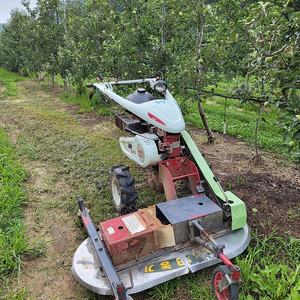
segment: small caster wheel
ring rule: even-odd
[[[219,292],[219,288],[218,285],[221,280],[226,274],[230,274],[230,273],[229,269],[225,266],[220,266],[215,269],[213,273],[212,285],[213,291],[216,297],[216,299],[221,300],[238,300],[239,297],[238,284],[236,283],[229,286],[221,292]]]

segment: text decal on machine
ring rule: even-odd
[[[145,268],[140,268],[139,271],[143,273],[147,273],[160,272],[172,270],[180,268],[185,266],[183,262],[182,262],[180,258],[175,258],[168,260],[159,262],[152,264],[148,264],[143,267]]]
[[[131,214],[133,215],[129,215],[121,219],[129,231],[132,235],[136,233],[140,232],[147,229],[145,228],[147,228],[144,222],[138,214]]]

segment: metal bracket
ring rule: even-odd
[[[218,292],[221,293],[227,288],[231,285],[234,284],[238,284],[242,283],[242,280],[240,276],[238,280],[236,280],[232,279],[228,274],[224,274],[226,275],[219,281],[218,286]]]
[[[198,185],[197,187],[196,185],[197,192],[200,194],[205,192],[205,190],[203,186],[202,185]]]
[[[194,232],[193,225],[192,221],[188,221],[190,222],[188,223],[190,231],[189,238],[191,242],[194,242],[195,240]]]
[[[133,278],[131,269],[129,269],[128,274],[129,272],[130,283],[131,285],[125,288],[128,290],[133,288],[134,286]]]
[[[170,143],[168,142],[162,143],[160,142],[158,143],[159,147],[159,151],[169,151],[170,149]]]

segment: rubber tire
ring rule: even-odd
[[[219,281],[223,278],[225,274],[230,274],[230,273],[229,269],[225,266],[220,266],[215,269],[213,273],[212,284],[212,288],[217,300],[238,300],[239,297],[238,284],[232,284],[221,293],[218,293],[218,291],[216,291],[216,287]]]
[[[115,209],[120,215],[124,215],[132,212],[137,211],[136,201],[138,197],[137,193],[135,192],[135,188],[134,184],[135,180],[129,173],[129,167],[127,167],[122,165],[118,165],[111,168],[109,172],[109,184],[111,196],[111,200],[113,205]]]

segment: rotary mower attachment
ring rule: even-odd
[[[98,232],[94,226],[91,218],[82,198],[78,195],[79,215],[83,225],[89,237],[78,249],[73,257],[72,271],[76,279],[87,288],[101,294],[113,294],[116,299],[131,300],[130,294],[135,293],[176,277],[208,267],[222,261],[226,266],[216,268],[213,275],[212,287],[217,299],[238,299],[238,286],[242,281],[240,275],[240,268],[233,265],[224,252],[225,244],[238,242],[242,244],[242,248],[236,249],[231,245],[228,253],[231,257],[235,256],[236,251],[241,252],[249,244],[250,235],[247,227],[236,232],[237,236],[231,234],[230,230],[223,229],[220,234],[210,235],[199,223],[203,223],[210,228],[215,227],[210,223],[215,221],[216,217],[221,211],[203,194],[201,197],[190,197],[157,204],[156,206],[100,223]],[[185,216],[193,212],[198,204],[202,203],[202,211],[208,210],[206,216],[186,220]],[[175,208],[182,210],[180,216],[173,213]],[[182,211],[189,201],[191,207]]]

